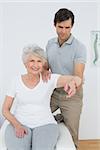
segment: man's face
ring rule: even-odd
[[[58,37],[60,43],[62,43],[66,41],[69,37],[71,32],[72,26],[72,22],[70,17],[68,20],[63,21],[59,23],[55,23],[57,24],[55,26]]]

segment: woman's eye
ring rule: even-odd
[[[34,60],[30,60],[30,62],[34,62]]]
[[[40,60],[38,60],[38,62],[43,62]]]

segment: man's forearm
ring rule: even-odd
[[[48,62],[45,62],[44,66],[43,64],[43,70],[46,71],[44,70],[49,70],[49,66]]]

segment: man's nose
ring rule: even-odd
[[[63,28],[62,31],[64,33],[66,33],[66,28]]]

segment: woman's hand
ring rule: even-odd
[[[27,133],[28,135],[28,130],[24,127],[22,125],[18,125],[20,126],[15,127],[15,131],[16,137],[21,138],[23,138]]]

